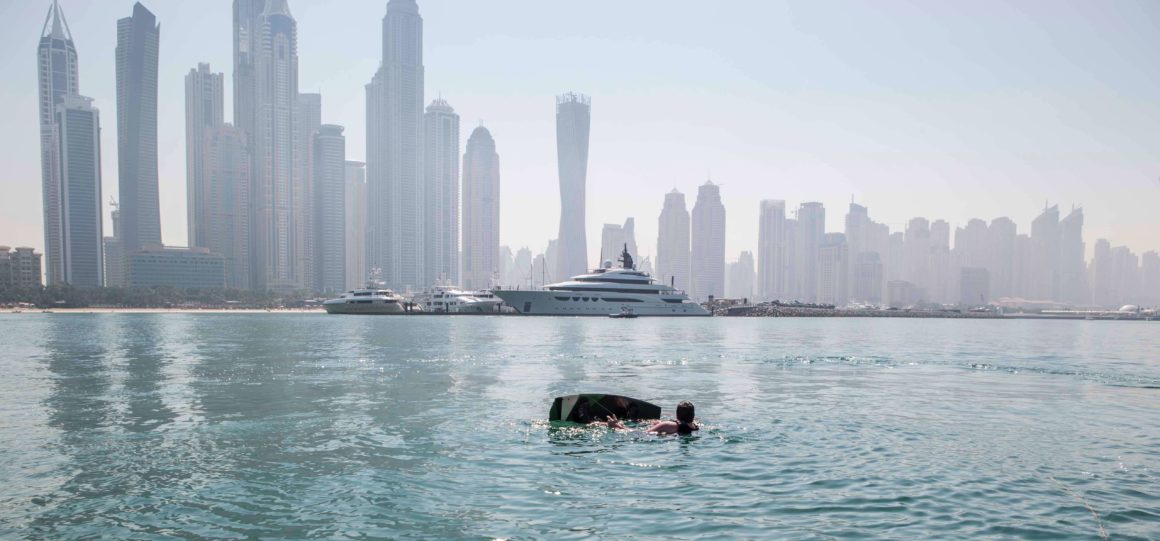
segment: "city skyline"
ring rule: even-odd
[[[593,120],[597,127],[595,132],[602,136],[593,140],[592,160],[594,172],[589,174],[588,205],[591,209],[587,222],[588,250],[590,262],[597,257],[597,228],[605,221],[615,221],[627,215],[641,217],[643,226],[639,235],[642,240],[641,251],[643,255],[656,254],[656,247],[650,240],[656,236],[650,234],[649,227],[651,220],[645,218],[659,211],[659,205],[655,197],[645,198],[643,202],[631,201],[634,190],[639,189],[623,183],[609,183],[609,175],[596,175],[595,170],[598,163],[609,163],[597,161],[607,158],[601,156],[600,146],[603,145],[607,154],[608,137],[615,139],[616,135],[606,128],[600,127],[602,122],[614,122],[620,109],[627,104],[639,106],[647,103],[638,97],[632,100],[626,100],[623,95],[594,92],[585,82],[583,77],[569,77],[576,82],[562,87],[582,88],[596,95],[601,102],[601,112]],[[1011,216],[1021,225],[1027,224],[1040,207],[1039,201],[1049,199],[1053,202],[1068,196],[1068,182],[1062,182],[1059,186],[1037,189],[1030,189],[1020,185],[1020,191],[1025,192],[1021,202],[1004,192],[995,192],[995,196],[986,202],[991,203],[987,208],[979,205],[976,210],[956,210],[955,207],[967,205],[946,204],[948,200],[963,200],[971,197],[962,198],[959,189],[970,192],[965,186],[947,186],[950,180],[936,179],[931,184],[919,187],[919,192],[928,191],[936,187],[945,190],[941,195],[933,197],[925,195],[925,204],[918,204],[899,210],[897,202],[891,201],[884,204],[880,199],[891,194],[897,195],[898,185],[884,185],[880,191],[867,191],[860,193],[856,200],[876,209],[876,215],[891,226],[891,231],[901,231],[901,226],[911,215],[924,215],[932,218],[941,217],[954,224],[965,224],[969,218],[978,215],[989,219],[995,216],[1005,215]],[[711,167],[715,170],[714,178],[720,179],[725,188],[726,198],[725,203],[727,208],[734,209],[730,214],[729,237],[727,251],[731,258],[742,250],[751,250],[757,245],[756,238],[757,227],[748,224],[756,224],[758,211],[739,205],[738,199],[757,192],[751,185],[754,177],[770,178],[779,172],[776,167],[765,170],[756,170],[758,174],[753,176],[730,174],[723,176],[720,167],[731,167],[726,163],[696,163],[707,169]],[[1150,236],[1143,232],[1148,230],[1146,225],[1109,230],[1109,224],[1135,220],[1149,220],[1148,212],[1110,212],[1106,210],[1097,214],[1092,207],[1099,208],[1106,203],[1090,195],[1086,198],[1077,197],[1087,211],[1088,220],[1086,238],[1087,259],[1091,258],[1096,238],[1109,238],[1113,244],[1130,246],[1137,254],[1156,249],[1155,235]],[[763,180],[762,184],[768,184],[760,190],[759,197],[801,201],[806,200],[819,200],[832,208],[839,208],[834,202],[833,190],[825,187],[826,182],[817,182],[819,196],[806,195],[799,198],[800,188],[793,186],[792,177],[783,184],[776,182],[771,185]],[[99,80],[103,79],[107,80],[112,71],[111,65],[87,60],[91,57],[99,57],[108,51],[101,51],[85,46],[97,37],[91,30],[87,30],[79,38],[82,61],[82,78],[87,81],[92,76]],[[530,216],[526,219],[536,218],[534,222],[539,227],[503,228],[505,235],[503,242],[514,247],[525,245],[533,246],[535,251],[541,251],[549,238],[521,237],[529,229],[543,231],[544,225],[554,222],[550,210],[546,216]],[[685,188],[695,184],[695,179],[705,176],[699,174],[685,173],[680,177],[672,177],[654,181],[650,179],[655,175],[648,172],[652,168],[656,167],[658,171],[664,171],[662,164],[651,162],[641,166],[649,179],[638,183],[653,193],[669,189],[674,186]],[[165,174],[163,180],[163,191],[178,186],[178,193],[185,191],[179,188],[184,185],[185,179],[180,173],[186,165],[178,156],[177,159],[165,159],[162,168],[174,169],[179,168],[177,173]],[[161,214],[167,225],[162,225],[167,231],[164,237],[171,244],[179,244],[184,235],[176,236],[167,232],[171,229],[180,229],[180,224],[175,228],[172,224],[186,217],[184,210],[173,212],[167,208]],[[1140,204],[1135,200],[1146,198],[1116,195],[1125,191],[1122,187],[1118,190],[1104,190],[1102,199],[1110,199],[1115,201],[1112,207],[1126,207],[1130,210],[1133,206]],[[105,193],[115,193],[117,190],[110,190],[108,184],[110,178],[117,178],[117,168],[113,167],[110,174],[110,162],[114,162],[109,154],[117,145],[104,144],[105,187]],[[166,41],[164,61],[165,68],[172,72],[168,67],[179,62],[169,60],[170,57],[186,53],[181,49],[189,49],[190,45]],[[211,28],[199,27],[199,30],[222,33],[223,28],[228,33],[229,12],[218,13]],[[1139,192],[1146,196],[1150,193],[1160,195],[1160,184],[1156,183],[1152,176],[1144,177],[1142,172],[1139,180],[1147,181],[1139,185],[1140,190],[1152,190]],[[33,235],[19,234],[16,238],[5,241],[14,244],[26,244],[41,248],[43,240],[35,243],[36,238],[43,239],[43,235]],[[517,179],[528,170],[528,166],[521,162],[532,161],[542,162],[546,156],[525,157],[518,154],[519,158],[514,167]],[[81,4],[77,8],[82,14],[82,27],[89,27],[89,19],[93,18],[92,14],[93,6]],[[197,54],[198,60],[220,65],[225,59],[219,54]],[[423,2],[423,9],[431,8],[437,17],[440,13],[445,14],[447,7],[437,2]],[[456,89],[455,95],[470,100],[475,99],[474,87],[462,87]],[[183,137],[179,134],[175,137],[171,132],[183,131],[177,126],[162,127],[161,137],[179,140]],[[106,16],[105,11],[116,12],[129,8],[129,3],[115,5],[101,4],[109,8],[100,10],[100,16]],[[502,117],[493,117],[491,113],[480,111],[476,107],[464,114],[475,116],[487,116],[501,122],[509,122]],[[297,7],[309,11],[309,18],[312,22],[322,15],[319,11],[305,5]],[[352,140],[348,144],[350,157],[357,159],[360,146]],[[168,75],[162,75],[161,85],[179,85],[182,83]],[[529,133],[510,133],[516,145],[528,137]],[[519,190],[505,190],[505,194],[515,192],[525,194],[529,192],[527,184],[517,184]],[[99,107],[103,106],[108,111],[112,103],[99,97],[95,105]],[[116,138],[115,130],[105,129],[102,137],[103,143],[107,141],[110,135]],[[316,39],[309,44],[311,48],[326,47],[325,41]],[[198,62],[189,62],[178,69],[183,74]],[[1112,24],[1107,21],[1112,16],[1108,15],[1093,22],[1092,24]],[[160,104],[162,107],[181,108],[181,101],[176,99],[176,103]],[[442,26],[456,24],[444,16],[437,22]],[[836,232],[835,221],[831,220],[826,232]],[[35,6],[40,13],[37,18],[43,17],[44,9],[49,5]],[[541,98],[547,100],[560,89],[558,84],[556,89]],[[175,100],[162,91],[162,102]],[[604,114],[605,100],[610,100],[610,111]],[[360,130],[348,126],[348,134],[357,134]],[[508,139],[509,133],[504,132],[505,149],[509,144]],[[63,8],[67,13],[70,9],[70,3],[66,2]],[[151,6],[163,11],[171,6]],[[715,129],[728,129],[729,125],[717,125]],[[1092,147],[1092,151],[1104,149],[1106,145]],[[513,175],[505,173],[505,181],[511,181]],[[553,157],[550,151],[546,157],[550,165]],[[441,46],[429,39],[427,47],[433,44],[437,47]],[[1065,207],[1069,206],[1069,201],[1064,199],[1061,206]],[[181,207],[185,205],[185,197],[180,197]],[[354,8],[360,10],[370,9],[361,5]],[[1143,109],[1144,116],[1150,115],[1150,110]],[[175,25],[169,25],[167,32],[173,31]],[[34,242],[24,242],[24,238],[32,238]],[[109,34],[107,23],[102,31]],[[690,165],[686,159],[680,163],[686,166]],[[447,67],[440,67],[441,72],[449,71]],[[624,206],[630,203],[632,207],[625,211]],[[707,157],[702,162],[716,161]],[[513,204],[505,204],[505,208],[513,208]],[[26,221],[21,229],[30,227]],[[228,47],[229,38],[227,34],[225,46]],[[613,197],[607,197],[609,193],[618,194]],[[338,121],[328,116],[327,121]],[[158,18],[163,21],[167,18],[163,15]],[[601,86],[597,84],[593,88],[600,90]],[[505,160],[505,166],[514,160]],[[382,10],[381,4],[373,9]],[[108,13],[109,17],[113,17],[116,13]],[[222,44],[214,44],[220,50]],[[766,106],[777,106],[776,102]],[[608,215],[597,215],[597,211]],[[542,233],[537,237],[548,237]],[[74,28],[72,32],[77,33],[78,28]],[[104,214],[107,220],[108,208]],[[1135,238],[1143,239],[1134,243]],[[624,173],[614,172],[614,176]],[[1095,129],[1094,134],[1102,133]],[[1023,171],[1031,170],[1024,166]],[[1072,11],[1078,10],[1078,7],[1073,7]],[[825,35],[826,29],[820,30]],[[1035,201],[1033,205],[1027,201]],[[103,41],[108,36],[102,36]],[[941,187],[936,182],[942,182]],[[625,16],[632,16],[631,12]],[[525,195],[517,197],[531,197]]]

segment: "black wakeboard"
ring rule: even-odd
[[[587,423],[606,420],[608,416],[613,415],[622,420],[634,420],[659,419],[661,414],[661,407],[641,400],[617,395],[599,394],[579,394],[555,398],[549,413],[549,421],[562,421],[578,423]]]

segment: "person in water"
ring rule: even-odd
[[[677,405],[676,414],[676,421],[658,421],[652,424],[646,431],[650,433],[663,434],[676,434],[685,435],[690,434],[694,431],[699,430],[699,426],[695,423],[695,409],[692,403],[688,401],[683,401]],[[614,415],[610,415],[606,421],[609,428],[622,429],[626,428],[624,424]]]

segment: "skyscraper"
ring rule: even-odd
[[[851,299],[874,305],[881,303],[883,298],[883,267],[880,254],[874,251],[860,253],[854,256],[850,266],[854,269],[851,274],[853,278],[849,292]]]
[[[208,229],[212,212],[209,208],[212,202],[204,152],[205,140],[210,131],[224,124],[224,99],[223,74],[211,72],[209,63],[199,63],[197,69],[191,69],[185,79],[187,202],[188,246],[208,247]]]
[[[657,260],[657,280],[674,286],[678,289],[689,291],[692,286],[689,278],[690,266],[690,216],[687,208],[684,194],[675,189],[665,195],[664,205],[658,221]]]
[[[234,125],[248,137],[247,146],[252,146],[256,134],[255,125],[257,118],[256,106],[257,92],[257,68],[256,64],[262,36],[261,17],[265,7],[265,0],[233,0],[233,101]]]
[[[203,247],[223,257],[225,286],[234,289],[250,289],[255,279],[251,271],[251,212],[252,160],[245,133],[230,124],[224,124],[205,131],[203,153],[207,203],[203,206],[205,218]]]
[[[316,93],[300,93],[297,98],[294,114],[294,148],[293,152],[295,164],[292,180],[292,235],[295,240],[294,251],[297,256],[297,267],[303,287],[311,288],[317,283],[315,272],[316,261],[315,234],[316,228],[314,215],[316,196],[314,157],[314,137],[322,125],[322,110],[321,95]]]
[[[300,266],[300,254],[295,251],[302,245],[296,237],[295,205],[305,202],[295,198],[294,187],[295,167],[300,166],[293,153],[299,146],[295,140],[295,114],[298,108],[298,82],[297,29],[286,0],[272,0],[267,3],[257,22],[254,56],[255,84],[253,134],[253,167],[251,268],[255,279],[253,286],[258,289],[287,291],[306,287]]]
[[[990,274],[990,285],[992,298],[1016,297],[1014,268],[1015,254],[1015,241],[1017,234],[1017,225],[1007,217],[1000,217],[992,220],[988,229],[988,238],[987,242],[988,262],[986,267]]]
[[[1031,265],[1029,271],[1032,298],[1036,300],[1059,300],[1059,281],[1060,237],[1059,211],[1057,205],[1046,208],[1032,223],[1031,230]]]
[[[697,200],[692,211],[691,248],[691,268],[692,290],[691,297],[705,299],[711,296],[720,299],[724,294],[725,266],[726,214],[721,198],[719,186],[708,181],[699,187]]]
[[[346,144],[342,126],[326,124],[319,127],[313,138],[313,179],[314,187],[313,230],[314,291],[332,293],[343,291],[346,285],[346,219],[345,215],[346,199]]]
[[[841,233],[830,233],[824,235],[823,240],[818,252],[818,286],[817,302],[837,306],[844,306],[848,300],[848,250],[845,235]]]
[[[1059,224],[1060,233],[1059,248],[1059,294],[1057,300],[1067,302],[1076,305],[1085,305],[1091,303],[1090,289],[1087,283],[1085,257],[1085,246],[1082,236],[1084,217],[1082,208],[1075,208]]]
[[[347,160],[345,168],[346,188],[344,192],[346,227],[345,239],[346,251],[346,281],[348,289],[363,287],[368,277],[368,270],[365,263],[366,251],[367,205],[367,197],[365,163]]]
[[[147,246],[158,246],[162,244],[160,222],[157,140],[158,71],[160,27],[152,13],[139,2],[134,4],[132,16],[118,20],[116,55],[118,164],[122,247],[126,258],[131,258],[133,253]]]
[[[760,203],[757,268],[758,274],[757,294],[767,300],[786,298],[786,270],[787,258],[785,238],[785,200],[764,200]]]
[[[1093,258],[1091,262],[1091,270],[1092,302],[1097,306],[1106,308],[1111,307],[1116,300],[1114,296],[1112,250],[1110,242],[1106,239],[1098,239],[1094,246]]]
[[[808,202],[800,205],[797,220],[796,273],[799,286],[797,298],[807,302],[814,302],[818,301],[819,251],[824,240],[825,230],[825,209],[821,202]]]
[[[733,299],[752,299],[754,295],[754,291],[755,263],[753,253],[749,251],[742,251],[739,256],[738,261],[729,264],[728,275],[727,297]]]
[[[1150,251],[1142,254],[1140,271],[1141,283],[1141,288],[1140,303],[1153,307],[1160,305],[1160,255],[1155,251]]]
[[[556,124],[558,163],[561,203],[561,217],[558,240],[557,276],[562,279],[587,272],[586,215],[586,183],[591,115],[590,98],[572,92],[556,97]]]
[[[39,100],[38,110],[39,114],[45,247],[45,267],[48,286],[64,282],[64,243],[63,219],[64,207],[61,197],[60,148],[56,131],[57,106],[63,103],[65,97],[79,94],[78,59],[74,44],[62,11],[55,0],[50,8],[42,31],[37,53]]]
[[[380,67],[367,87],[367,160],[368,194],[371,205],[368,209],[368,247],[367,264],[373,268],[381,268],[383,277],[389,286],[398,289],[421,286],[426,277],[424,215],[425,203],[422,146],[423,127],[424,75],[422,47],[423,25],[415,0],[389,0],[383,21],[382,58]]]
[[[426,200],[424,207],[426,239],[424,243],[427,274],[424,285],[432,284],[441,279],[459,284],[459,236],[460,124],[459,117],[445,100],[437,99],[428,106],[424,119],[424,164]]]
[[[872,223],[869,217],[867,207],[851,202],[845,220],[845,235],[847,248],[848,264],[847,291],[851,293],[854,289],[854,276],[856,269],[855,263],[862,252],[873,251],[869,246]]]
[[[499,158],[493,138],[487,129],[481,126],[473,131],[467,142],[463,166],[463,257],[462,286],[469,290],[490,288],[492,276],[499,272],[500,181]]]
[[[910,220],[907,225],[905,233],[905,257],[904,278],[922,291],[922,300],[928,300],[933,281],[931,274],[931,245],[930,222],[924,218],[918,217]]]
[[[72,286],[97,287],[104,286],[103,236],[101,181],[99,111],[92,107],[92,99],[74,95],[66,95],[56,109],[57,138],[59,142],[58,154],[60,158],[62,218],[62,281]]]

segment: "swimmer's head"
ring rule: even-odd
[[[676,407],[676,417],[679,422],[685,424],[689,424],[694,421],[695,413],[694,405],[688,401],[683,401]]]

